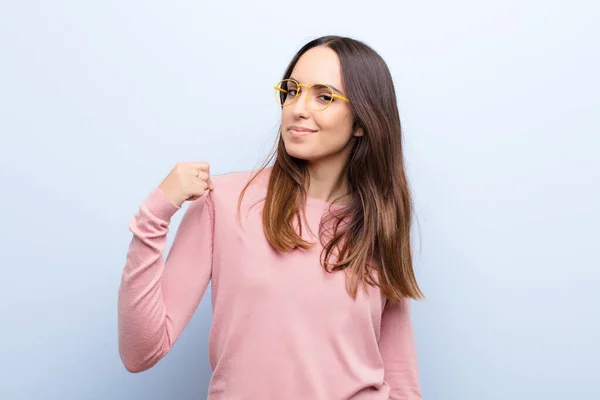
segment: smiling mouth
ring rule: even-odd
[[[292,137],[297,138],[303,137],[317,132],[314,130],[306,128],[299,126],[293,125],[288,127],[288,131]]]
[[[316,131],[303,129],[297,129],[292,128],[288,129],[288,131],[293,138],[298,138],[303,137],[316,133]]]

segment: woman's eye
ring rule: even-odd
[[[319,99],[325,102],[331,102],[333,100],[332,96],[324,94],[319,96]]]
[[[287,94],[291,96],[296,96],[296,92],[297,93],[296,89],[288,89]]]

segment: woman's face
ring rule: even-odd
[[[286,151],[290,156],[311,162],[321,162],[330,159],[340,159],[343,163],[350,153],[352,136],[362,136],[362,131],[353,132],[353,117],[349,103],[335,97],[332,102],[324,111],[315,111],[309,107],[306,100],[307,88],[303,85],[297,98],[292,104],[282,108],[282,121],[281,132]],[[320,46],[309,50],[301,56],[294,68],[290,77],[299,83],[309,86],[316,84],[326,84],[334,88],[336,94],[347,97],[342,81],[340,63],[337,54],[330,47]]]

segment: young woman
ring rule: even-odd
[[[129,227],[133,234],[119,292],[119,346],[123,363],[130,372],[140,372],[153,366],[169,351],[189,321],[211,281],[213,313],[208,352],[213,373],[207,397],[213,400],[264,400],[421,399],[414,340],[410,317],[410,299],[422,298],[412,267],[410,232],[412,208],[403,159],[401,129],[392,77],[383,59],[367,45],[349,38],[326,36],[306,44],[291,61],[282,79],[273,90],[283,113],[276,151],[258,171],[211,176],[208,162],[179,163],[141,205]],[[170,219],[189,200],[169,253],[164,257]]]

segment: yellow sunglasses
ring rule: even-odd
[[[283,107],[288,106],[294,103],[300,95],[302,85],[307,89],[306,103],[313,111],[322,111],[329,107],[335,98],[346,102],[350,102],[346,97],[336,94],[334,88],[326,84],[318,84],[308,85],[302,84],[293,79],[284,79],[274,86],[275,92],[275,97],[278,104]]]

